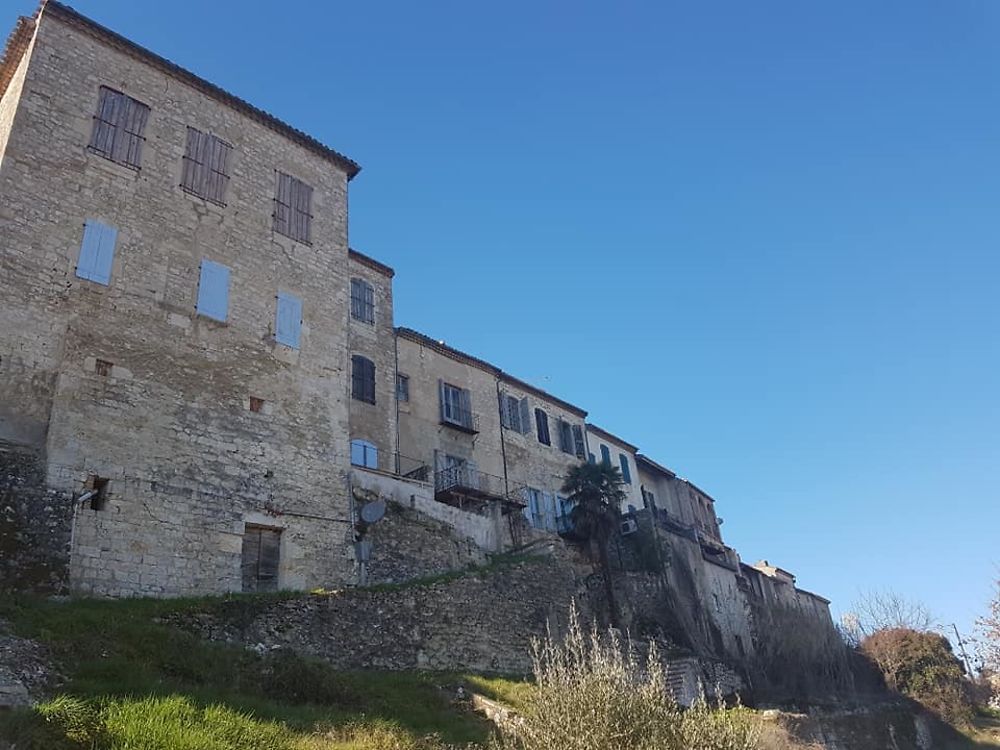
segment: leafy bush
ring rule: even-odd
[[[750,710],[709,707],[704,700],[686,712],[678,708],[667,689],[662,664],[655,645],[651,643],[646,661],[642,665],[633,650],[623,647],[613,632],[584,634],[574,612],[566,639],[560,643],[551,637],[536,645],[533,658],[536,684],[524,700],[523,715],[504,724],[496,746],[505,750],[737,750],[757,749],[760,726]]]
[[[973,716],[972,703],[962,664],[953,654],[948,640],[941,635],[902,628],[893,628],[879,631],[861,641],[860,648],[880,669],[888,687],[916,700],[948,722],[955,724],[968,724]]]

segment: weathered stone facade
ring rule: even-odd
[[[0,168],[0,216],[5,284],[0,292],[0,437],[34,447],[44,454],[48,487],[79,496],[96,480],[106,483],[100,511],[90,505],[77,510],[70,575],[74,590],[102,594],[177,594],[241,589],[241,537],[248,521],[282,530],[280,585],[298,588],[340,581],[352,568],[342,540],[346,529],[348,273],[346,188],[356,166],[281,124],[55,3],[48,3],[31,23],[33,35],[2,98],[2,112],[14,111]],[[88,150],[101,85],[122,90],[149,107],[140,168],[131,169]],[[179,188],[188,126],[216,134],[233,146],[224,207],[193,196]],[[312,186],[312,243],[296,242],[271,230],[276,170],[293,174]],[[85,222],[93,219],[118,229],[109,284],[82,279],[76,271]],[[230,268],[228,316],[220,323],[195,311],[203,258]],[[275,340],[276,296],[283,290],[302,300],[300,347],[286,346]]]

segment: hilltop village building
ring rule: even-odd
[[[795,588],[794,576],[767,564],[747,567],[723,541],[713,499],[624,440],[588,422],[585,410],[515,377],[495,365],[393,322],[393,269],[348,247],[347,185],[360,169],[353,161],[280,120],[54,1],[14,28],[0,62],[0,452],[8,481],[0,533],[0,576],[89,594],[166,596],[338,586],[357,582],[360,549],[355,535],[359,503],[377,494],[436,519],[485,552],[497,552],[567,531],[570,507],[561,490],[568,470],[584,461],[606,461],[622,470],[627,497],[622,509],[622,537],[637,532],[639,515],[649,520],[691,572],[676,588],[711,604],[711,616],[697,627],[727,650],[743,654],[750,640],[742,595],[806,605],[829,619],[826,600]]]

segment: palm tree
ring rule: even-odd
[[[573,536],[587,543],[590,559],[603,577],[611,624],[615,628],[619,627],[619,618],[613,592],[608,555],[608,544],[620,520],[620,507],[626,496],[622,488],[623,480],[620,470],[607,462],[579,464],[571,468],[561,489],[573,506],[569,516],[573,526]]]

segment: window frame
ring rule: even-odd
[[[396,400],[403,403],[409,403],[410,399],[410,390],[409,386],[410,380],[409,376],[401,373],[396,373]],[[403,397],[401,397],[401,392],[403,393]]]
[[[225,197],[230,179],[229,169],[233,146],[222,138],[209,132],[204,132],[189,125],[187,129],[187,138],[182,158],[181,189],[188,194],[194,195],[221,207],[226,207]],[[192,150],[192,140],[197,142]]]
[[[379,451],[378,447],[370,441],[358,438],[354,438],[350,442],[351,453],[350,457],[351,465],[371,469],[378,469],[378,463]],[[355,449],[360,447],[362,461],[359,463],[355,461]],[[369,463],[369,457],[373,458],[374,463]]]
[[[374,286],[364,278],[354,277],[351,281],[351,319],[375,326],[375,301]],[[356,295],[356,288],[361,293]]]
[[[146,141],[144,134],[151,110],[148,105],[123,92],[108,86],[100,85],[97,109],[92,118],[93,125],[90,139],[88,143],[88,150],[124,167],[137,171],[141,169],[143,145]]]
[[[538,442],[547,446],[551,446],[551,436],[548,421],[548,415],[541,407],[536,407],[534,411],[535,412],[536,432]]]
[[[361,354],[353,354],[351,358],[351,399],[374,405],[376,404],[376,368],[374,362]]]
[[[620,452],[619,455],[619,459],[620,467],[624,483],[630,485],[632,484],[631,469],[628,461],[628,457],[626,453]]]
[[[463,388],[441,380],[439,384],[440,400],[440,418],[443,423],[455,426],[464,430],[475,431],[475,421],[471,404],[471,393],[468,388]]]
[[[313,216],[312,207],[313,188],[309,184],[294,176],[279,170],[275,170],[276,179],[275,192],[273,200],[272,228],[274,232],[305,245],[312,245],[312,232],[311,228]]]

